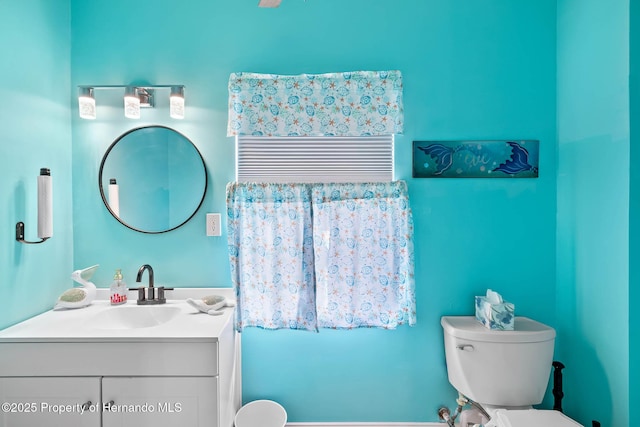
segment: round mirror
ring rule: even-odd
[[[200,153],[192,142],[182,134],[170,128],[162,126],[149,126],[134,129],[122,135],[108,148],[101,162],[99,173],[99,184],[101,196],[109,212],[122,224],[134,230],[146,233],[162,233],[176,229],[193,217],[204,199],[207,186],[207,176],[204,161]]]

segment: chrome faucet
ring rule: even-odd
[[[147,264],[143,264],[137,272],[136,282],[141,282],[144,271],[148,271],[148,283],[147,294],[145,298],[145,287],[138,287],[138,296],[137,303],[138,305],[161,304],[167,302],[164,295],[165,287],[158,287],[158,298],[155,297],[154,274],[152,267]]]

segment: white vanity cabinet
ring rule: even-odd
[[[44,426],[77,427],[233,427],[233,418],[241,404],[240,353],[240,336],[233,328],[233,308],[219,316],[199,315],[183,301],[173,303],[183,311],[172,321],[156,327],[131,330],[92,330],[89,321],[102,310],[109,310],[108,304],[65,313],[48,312],[0,332],[0,417],[0,427],[39,427]],[[81,318],[71,318],[73,326],[65,327],[61,320],[74,316],[87,316],[89,320],[83,322]],[[54,329],[55,333],[47,333],[47,328]]]

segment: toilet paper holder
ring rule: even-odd
[[[37,182],[38,192],[38,237],[42,240],[36,241],[29,241],[25,240],[25,224],[21,221],[16,224],[16,241],[27,244],[38,244],[43,242],[52,237],[53,233],[53,227],[52,208],[53,204],[52,195],[52,185],[50,169],[41,167]]]

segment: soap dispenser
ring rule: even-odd
[[[118,269],[114,275],[114,279],[110,287],[110,299],[111,305],[117,305],[121,304],[126,303],[127,299],[127,288],[125,283],[120,269]]]

